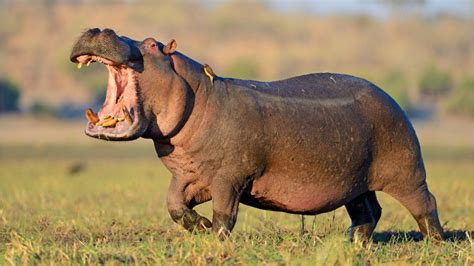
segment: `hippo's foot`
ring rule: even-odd
[[[347,204],[345,205],[351,219],[352,223],[349,234],[352,241],[359,239],[363,241],[369,240],[374,230],[381,215],[382,210],[378,202],[374,191],[369,191],[357,197]]]
[[[353,241],[359,240],[363,242],[365,242],[369,240],[370,239],[375,228],[374,224],[370,223],[366,224],[354,226],[351,226],[349,233],[350,240]]]
[[[182,209],[180,210],[170,211],[171,216],[174,221],[181,225],[187,230],[191,232],[201,232],[205,231],[209,228],[212,228],[212,224],[210,220],[200,215],[195,211],[191,209]]]
[[[444,231],[441,225],[440,224],[437,212],[436,210],[422,217],[415,217],[415,218],[422,233],[424,237],[428,237],[434,240],[439,241],[443,241],[445,238]]]
[[[228,215],[220,213],[214,211],[213,216],[213,220],[212,225],[213,223],[213,229],[214,233],[218,236],[220,240],[224,240],[228,238],[235,223],[235,218],[232,218]]]
[[[395,193],[391,191],[386,191],[391,195],[402,203],[410,212],[415,219],[423,236],[433,238],[431,239],[441,241],[445,239],[444,232],[439,220],[437,209],[436,199],[434,197],[429,191],[426,182],[424,184],[413,191],[404,191],[404,193]]]

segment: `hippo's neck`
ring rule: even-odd
[[[171,56],[175,71],[179,75],[188,83],[195,93],[202,85],[204,77],[203,73],[203,65],[192,59],[178,52],[174,52]]]
[[[203,119],[209,96],[212,92],[212,84],[207,76],[205,75],[203,65],[180,53],[176,52],[171,55],[172,59],[174,70],[183,81],[191,88],[193,101],[191,112],[178,132],[176,132],[169,138],[154,139],[156,151],[160,157],[169,155],[174,150],[175,146],[179,146],[184,149],[189,149],[189,139],[193,136]]]

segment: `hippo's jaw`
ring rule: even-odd
[[[131,57],[129,52],[132,48],[133,44],[129,39],[123,39],[117,36],[113,31],[107,30],[102,31],[94,29],[85,33],[80,39],[73,49],[71,56],[71,61],[78,63],[78,69],[82,66],[97,62],[104,64],[108,71],[108,77],[106,98],[104,104],[96,115],[92,109],[86,110],[86,118],[89,120],[85,130],[86,135],[99,139],[119,141],[132,140],[136,139],[142,136],[148,127],[149,123],[144,114],[140,93],[137,75],[142,68],[142,64],[141,60],[135,56]],[[105,45],[111,45],[111,48],[104,50]],[[125,49],[128,45],[129,49]],[[120,47],[113,49],[116,46]]]
[[[116,65],[111,61],[95,55],[81,55],[76,58],[79,66],[93,62],[100,62],[104,64],[108,71],[108,77],[106,98],[104,104],[96,115],[90,108],[86,112],[86,118],[89,120],[85,130],[86,135],[99,139],[119,141],[132,140],[142,137],[148,126],[147,120],[143,114],[143,108],[140,103],[137,76],[137,72],[131,67],[123,65]]]

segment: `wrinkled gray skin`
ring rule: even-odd
[[[262,209],[313,215],[330,211],[345,205],[352,222],[351,236],[358,232],[363,238],[370,237],[381,215],[381,207],[377,201],[375,191],[383,191],[392,196],[408,209],[417,222],[422,233],[442,239],[444,234],[438,218],[435,198],[428,190],[420,147],[414,130],[404,113],[392,98],[370,82],[352,76],[330,73],[311,74],[273,82],[264,82],[207,76],[204,72],[203,66],[175,50],[176,41],[165,45],[150,38],[141,42],[118,36],[111,30],[91,29],[82,35],[72,50],[71,61],[76,62],[79,55],[96,55],[110,60],[114,66],[125,66],[136,74],[137,87],[124,89],[135,93],[134,100],[128,101],[127,106],[134,111],[134,128],[105,129],[88,123],[86,133],[92,137],[113,140],[129,140],[141,137],[152,139],[159,157],[173,175],[167,198],[168,209],[172,219],[190,230],[212,228],[216,233],[225,234],[231,231],[236,221],[239,203]],[[213,208],[212,223],[194,211],[192,207],[212,199]],[[104,109],[115,110],[113,104],[104,104]]]

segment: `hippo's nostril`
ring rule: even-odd
[[[115,32],[111,29],[105,28],[107,29],[105,29],[101,32],[104,34],[111,35],[115,35]]]
[[[98,28],[91,28],[93,29],[89,29],[88,32],[91,34],[96,34],[100,33],[100,29]]]

